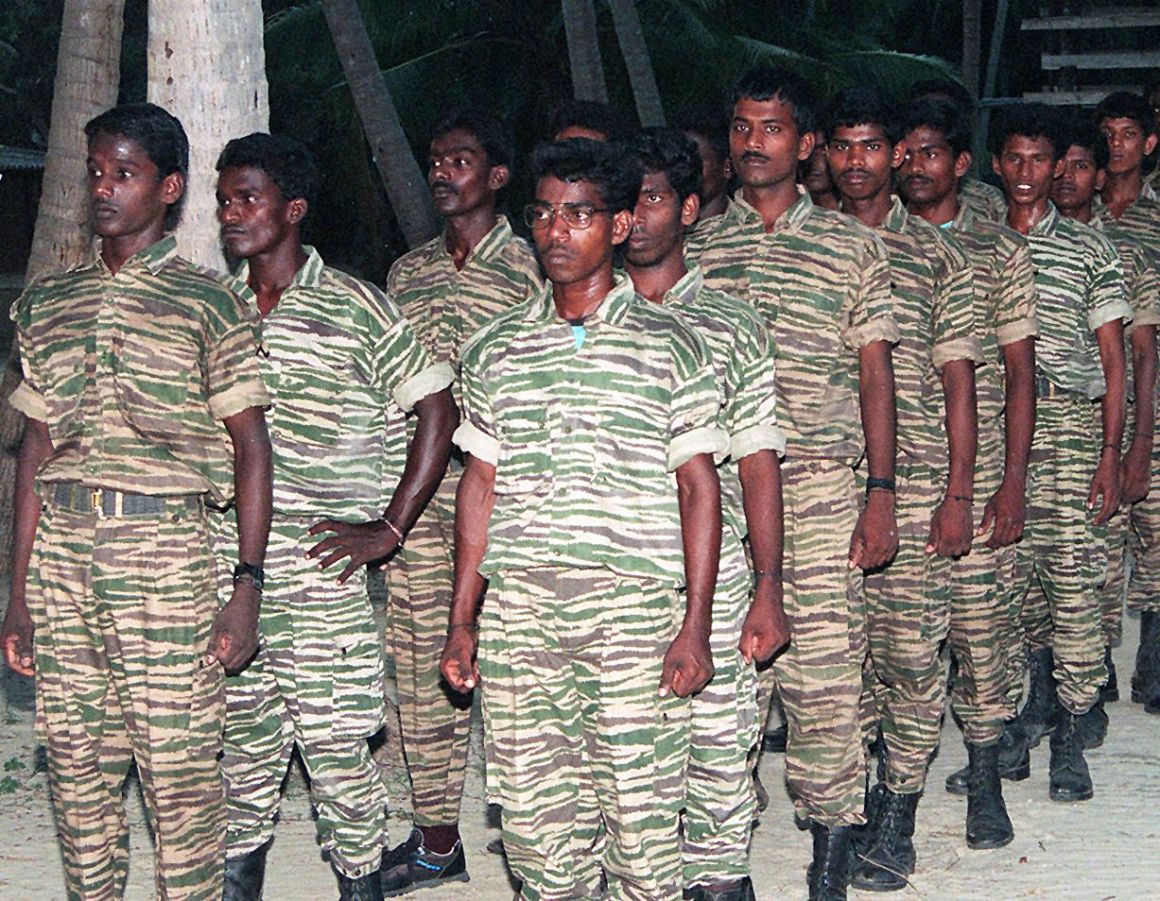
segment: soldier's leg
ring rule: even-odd
[[[1160,612],[1160,485],[1154,485],[1153,490],[1142,500],[1132,506],[1130,515],[1131,531],[1130,539],[1133,565],[1128,588],[1128,608],[1137,612]],[[1160,470],[1160,452],[1153,455],[1153,479],[1155,483]]]
[[[1104,646],[1109,648],[1119,643],[1122,635],[1122,616],[1125,602],[1126,582],[1126,557],[1128,552],[1130,507],[1121,507],[1107,524],[1107,560],[1105,576],[1096,590],[1101,613],[1101,624]]]
[[[713,605],[713,628],[711,636],[715,674],[710,683],[692,699],[691,730],[682,849],[684,884],[690,886],[737,881],[749,875],[748,847],[756,807],[749,762],[758,738],[754,670],[739,653],[738,644],[750,598],[751,576],[743,551],[732,532],[726,533]]]
[[[222,746],[224,674],[219,663],[205,663],[211,627],[218,610],[214,563],[209,547],[204,513],[173,499],[162,514],[98,520],[94,554],[93,595],[106,611],[112,628],[105,638],[111,672],[125,718],[155,839],[157,892],[164,899],[211,899],[221,895],[225,849],[225,810],[223,786],[217,758]]]

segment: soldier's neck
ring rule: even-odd
[[[254,292],[260,314],[264,317],[270,313],[277,304],[286,288],[293,282],[297,274],[307,261],[308,257],[296,235],[293,240],[283,241],[270,250],[249,258],[248,285]]]
[[[759,186],[745,185],[742,190],[742,198],[761,215],[765,231],[772,232],[776,222],[798,199],[796,184],[793,179],[786,179],[773,185]]]
[[[457,269],[462,269],[471,253],[474,249],[496,225],[498,220],[493,206],[487,206],[452,218],[447,221],[444,233],[444,246],[454,263]]]
[[[1024,204],[1013,203],[1008,197],[1008,207],[1007,226],[1025,236],[1047,215],[1049,199],[1044,197]]]
[[[682,246],[678,244],[675,251],[653,265],[636,266],[626,261],[625,269],[632,281],[636,292],[654,303],[662,303],[666,293],[674,287],[688,272],[683,259]]]
[[[1141,171],[1137,168],[1128,173],[1115,174],[1107,171],[1105,186],[1101,192],[1101,198],[1113,216],[1118,219],[1122,216],[1129,206],[1138,199],[1143,187],[1143,179]]]

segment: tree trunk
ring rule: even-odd
[[[963,6],[962,81],[973,96],[978,96],[980,83],[982,10],[982,0],[964,0]]]
[[[662,126],[666,125],[662,103],[636,5],[634,0],[609,0],[614,25],[632,89],[639,120],[643,127]]]
[[[579,100],[607,103],[608,98],[596,26],[596,18],[592,0],[562,0],[562,12],[569,58],[574,97]]]
[[[392,97],[380,70],[357,0],[322,0],[321,5],[368,142],[395,214],[409,246],[413,248],[434,236],[438,230],[438,224],[430,199],[425,177],[410,147]]]
[[[148,18],[148,98],[180,118],[190,140],[190,164],[184,211],[177,233],[181,253],[196,263],[220,270],[225,267],[216,218],[215,161],[228,140],[268,128],[269,112],[264,53],[262,8],[258,2],[227,0],[150,0]]]

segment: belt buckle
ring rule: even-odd
[[[93,512],[97,518],[102,519],[105,517],[102,504],[102,489],[95,487],[89,489],[90,495],[90,504]]]

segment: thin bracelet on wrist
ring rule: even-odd
[[[384,514],[380,519],[396,537],[397,541],[397,547],[400,548],[404,545],[405,536],[403,532]]]
[[[781,571],[779,570],[769,569],[771,570],[755,570],[753,573],[754,581],[766,578],[776,578],[781,576]]]
[[[1104,443],[1101,448],[1101,454],[1104,450],[1111,449],[1119,452],[1120,449],[1118,445],[1113,444],[1109,443]]]
[[[949,495],[950,499],[955,501],[964,502],[973,502],[973,496],[969,495]]]
[[[478,626],[473,622],[462,622],[460,623],[449,623],[447,631],[449,632],[458,628],[465,628],[476,633],[478,630]]]

